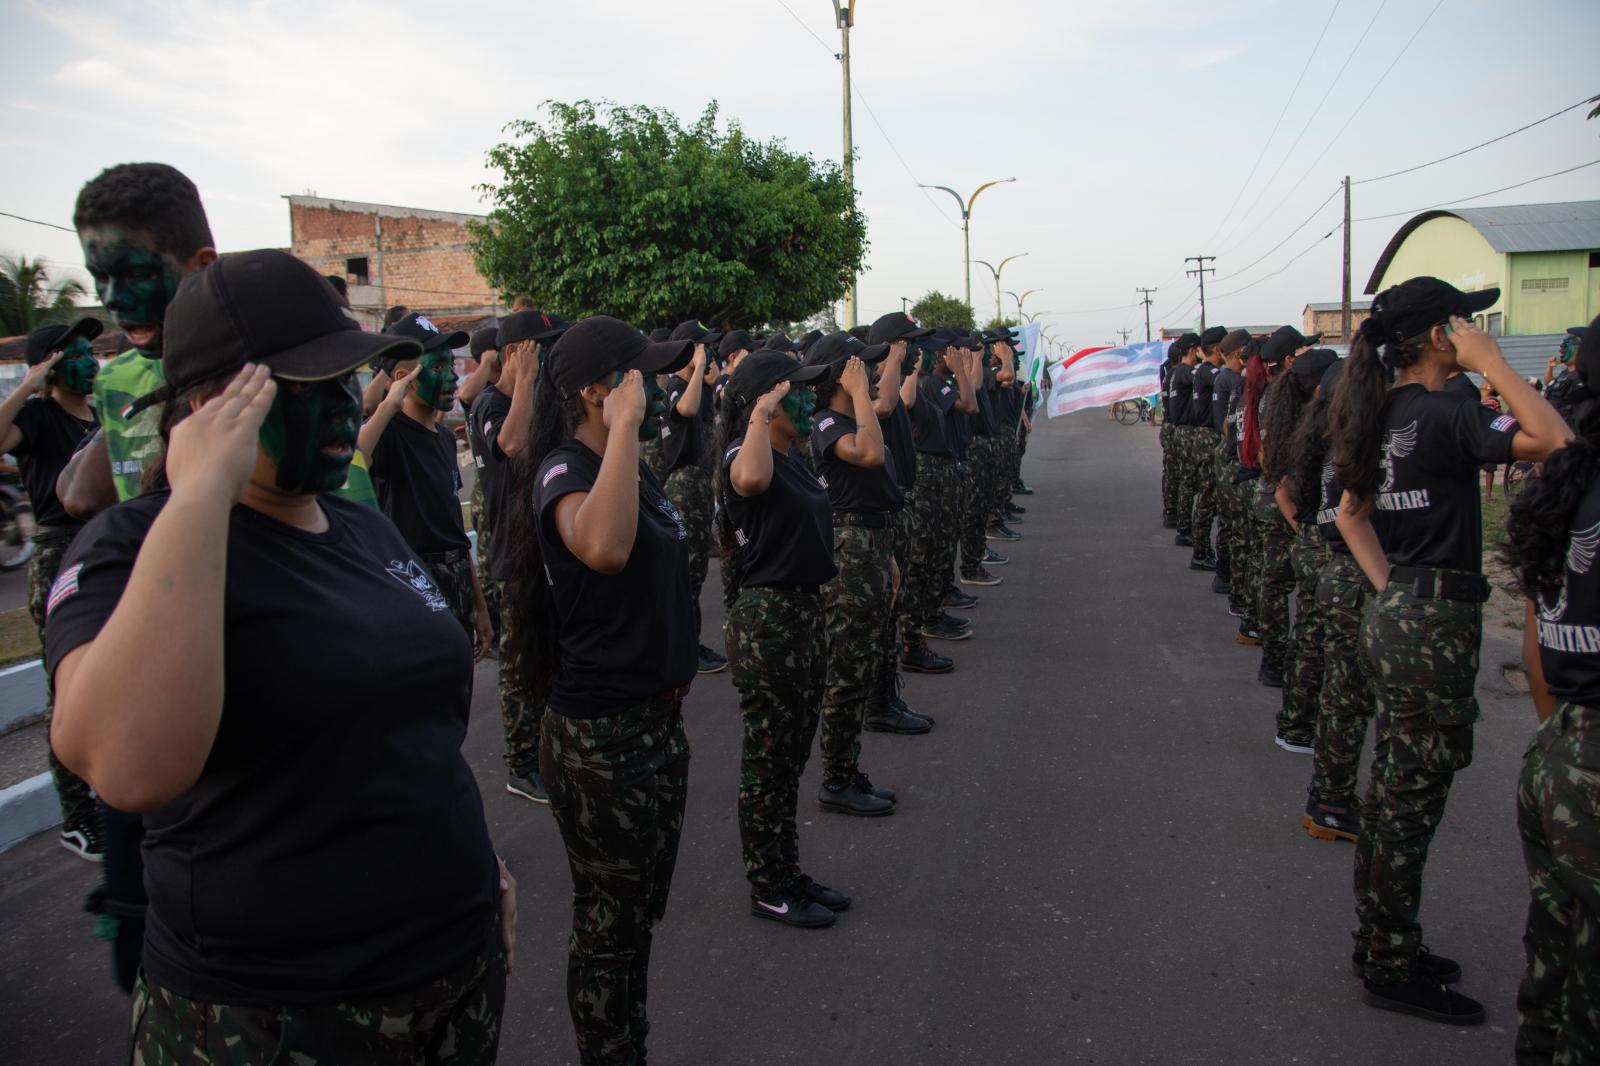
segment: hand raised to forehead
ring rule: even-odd
[[[758,399],[755,406],[756,411],[760,412],[770,420],[779,405],[790,390],[791,384],[785,379]]]
[[[868,381],[865,366],[858,356],[851,356],[847,361],[840,377],[840,384],[849,394],[854,395],[867,388]]]
[[[223,392],[177,424],[172,430],[166,454],[167,476],[175,494],[216,493],[235,503],[257,465],[259,432],[278,390],[268,367],[248,364],[235,375]]]
[[[643,421],[646,408],[642,374],[637,370],[626,371],[621,383],[610,391],[602,403],[603,424],[609,429],[621,426],[636,430]]]

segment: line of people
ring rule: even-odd
[[[476,781],[462,756],[476,661],[497,653],[509,792],[551,806],[574,884],[567,997],[583,1063],[645,1062],[650,933],[665,911],[682,829],[690,756],[681,707],[696,676],[730,667],[744,719],[738,818],[752,914],[806,929],[830,925],[851,899],[803,873],[796,830],[799,779],[820,730],[822,810],[869,817],[894,814],[897,798],[860,769],[862,731],[922,735],[935,723],[903,702],[898,671],[950,672],[927,641],[971,639],[969,586],[996,586],[994,542],[1017,540],[1019,469],[1035,395],[1017,376],[1014,333],[923,329],[904,313],[800,343],[684,323],[660,340],[603,315],[572,323],[525,306],[472,338],[398,307],[378,335],[360,330],[334,280],[281,251],[216,254],[196,186],[165,164],[111,167],[80,191],[74,218],[98,295],[132,348],[99,369],[85,345],[102,326],[92,319],[30,336],[24,386],[0,406],[0,441],[19,453],[43,525],[33,584],[53,693],[51,747],[67,817],[62,843],[105,864],[92,904],[112,942],[115,978],[133,995],[135,1062],[255,1061],[287,1050],[309,1061],[493,1061],[516,938],[516,881],[492,845]],[[730,665],[702,643],[698,596],[714,550],[722,557]],[[463,402],[476,473],[477,568],[463,517],[455,438],[441,416]],[[464,383],[453,364],[463,346],[479,359]]]
[[[1262,648],[1257,680],[1283,691],[1273,736],[1280,749],[1313,757],[1301,826],[1314,838],[1354,842],[1355,930],[1351,962],[1367,1004],[1456,1025],[1483,1022],[1483,1005],[1450,987],[1463,976],[1459,964],[1424,946],[1418,918],[1427,853],[1456,773],[1471,763],[1485,580],[1478,471],[1487,464],[1545,461],[1572,436],[1560,413],[1507,365],[1496,343],[1470,321],[1499,298],[1495,288],[1465,293],[1438,279],[1422,276],[1381,292],[1344,361],[1287,325],[1264,338],[1216,327],[1175,340],[1162,373],[1163,519],[1239,620],[1237,642]],[[1521,823],[1532,888],[1518,1062],[1588,1062],[1600,1054],[1593,946],[1600,926],[1594,814],[1599,798],[1591,751],[1598,642],[1588,624],[1600,597],[1585,578],[1594,535],[1589,496],[1594,467],[1584,439],[1595,405],[1580,352],[1570,394],[1582,398],[1580,444],[1565,448],[1514,504],[1509,553],[1530,599],[1526,653],[1544,726],[1524,769]],[[1370,723],[1376,732],[1366,796],[1357,798],[1358,766]],[[1478,374],[1500,395],[1501,408],[1486,408],[1466,372]]]

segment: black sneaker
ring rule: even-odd
[[[1419,976],[1444,984],[1449,984],[1459,981],[1462,974],[1461,966],[1452,959],[1434,954],[1426,945],[1420,945],[1414,964],[1414,970]],[[1365,955],[1359,951],[1352,954],[1352,971],[1357,978],[1364,978]]]
[[[851,905],[851,897],[844,893],[821,884],[802,873],[795,883],[796,894],[802,896],[822,905],[832,912],[846,911]]]
[[[1163,528],[1176,530],[1178,528],[1176,521],[1168,517],[1164,517],[1162,523]]]
[[[1242,621],[1235,641],[1241,645],[1256,646],[1262,644],[1262,634],[1250,622]]]
[[[1315,753],[1314,742],[1311,738],[1288,738],[1280,734],[1275,737],[1275,744],[1282,749],[1291,753],[1311,755]]]
[[[103,838],[98,825],[93,822],[69,829],[64,827],[59,834],[59,842],[62,847],[74,855],[87,861],[96,862],[103,860],[104,850]]]
[[[1008,510],[1002,515],[1002,521],[1009,523],[1022,523],[1026,520],[1021,513]]]
[[[903,708],[897,708],[892,705],[886,709],[865,715],[862,728],[866,731],[906,735],[918,735],[930,732],[933,722],[923,716]]]
[[[1368,1005],[1457,1026],[1480,1025],[1486,1018],[1482,1004],[1449,988],[1440,981],[1426,977],[1418,973],[1406,981],[1384,985],[1363,979],[1363,999]]]
[[[986,539],[995,539],[1007,541],[1018,541],[1022,540],[1022,535],[1011,529],[1003,523],[995,523],[989,527],[986,533]]]
[[[971,572],[963,571],[959,579],[962,584],[974,586],[997,586],[1001,584],[1003,579],[991,573],[980,565],[976,570]]]
[[[751,896],[750,911],[754,915],[795,927],[811,929],[829,927],[837,921],[834,912],[818,901],[792,890],[787,890],[764,897]]]
[[[1018,495],[1030,496],[1034,494],[1034,490],[1024,484],[1020,479],[1013,483],[1013,492]]]
[[[1324,840],[1341,840],[1353,842],[1359,840],[1361,823],[1360,810],[1353,805],[1332,805],[1320,803],[1309,797],[1301,821],[1302,826],[1312,838]],[[1360,964],[1361,958],[1358,954],[1356,976],[1361,976]]]
[[[1225,595],[1231,594],[1232,589],[1231,582],[1218,575],[1213,578],[1211,588],[1214,593]]]
[[[818,794],[819,807],[823,810],[863,817],[880,817],[892,814],[896,808],[893,802],[863,790],[859,783],[861,779],[860,774],[854,779],[840,783],[824,783]]]
[[[971,623],[968,619],[952,615],[948,613],[942,613],[941,618],[941,624],[956,627],[962,629],[971,629]]]
[[[1216,567],[1216,563],[1214,557],[1203,557],[1197,556],[1190,559],[1189,566],[1190,570],[1203,571],[1215,571]]]
[[[947,610],[968,610],[978,605],[980,599],[953,586],[944,595],[942,607]]]
[[[727,668],[728,662],[725,657],[704,645],[700,645],[698,655],[698,674],[707,674],[721,672]]]
[[[983,557],[980,561],[981,564],[991,566],[1006,565],[1009,561],[1009,557],[997,552],[986,546]]]
[[[929,639],[935,639],[951,641],[963,641],[971,638],[972,634],[969,629],[948,625],[942,621],[932,627],[925,627],[920,630],[922,636]]]
[[[1174,538],[1174,545],[1182,547],[1192,547],[1193,543],[1188,530],[1179,527]]]
[[[1266,687],[1283,688],[1283,681],[1281,671],[1267,663],[1263,662],[1258,671],[1258,682]]]
[[[1022,515],[1026,514],[1026,508],[1019,505],[1012,504],[1008,504],[1005,510],[1014,515]]]
[[[952,659],[934,653],[924,644],[920,647],[903,649],[900,661],[902,669],[916,673],[939,674],[948,673],[953,670],[954,664]]]
[[[1245,616],[1243,609],[1235,606],[1230,603],[1228,610],[1228,612],[1231,617],[1238,618],[1242,620]]]
[[[911,709],[902,698],[897,695],[890,702],[890,711],[897,711],[925,721],[931,726],[935,723],[935,719],[929,714]]]
[[[863,792],[892,803],[897,801],[896,793],[891,789],[875,787],[865,773],[858,770],[854,778],[854,782]]]
[[[506,788],[508,793],[542,804],[548,804],[549,800],[547,792],[537,771],[531,770],[525,774],[512,773],[508,778]]]

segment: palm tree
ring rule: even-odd
[[[75,311],[77,297],[86,295],[86,288],[74,279],[52,280],[40,259],[14,258],[0,257],[0,335],[11,336],[25,334],[40,326],[70,319]]]

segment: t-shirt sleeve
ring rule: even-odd
[[[497,462],[505,462],[509,458],[498,445],[498,434],[502,428],[511,408],[511,400],[497,391],[483,394],[483,405],[477,410],[479,434]]]
[[[1452,412],[1450,430],[1459,450],[1471,459],[1471,465],[1508,462],[1510,458],[1512,441],[1521,426],[1514,415],[1491,410],[1480,403],[1463,399]]]
[[[391,423],[379,437],[368,457],[368,470],[373,477],[383,478],[387,476],[387,469],[393,459],[397,432]]]
[[[587,471],[580,468],[570,455],[559,452],[550,456],[540,468],[535,493],[536,509],[541,516],[547,517],[552,513],[555,503],[566,495],[576,492],[589,492],[593,486],[593,478]]]
[[[19,457],[32,451],[38,438],[41,418],[41,405],[36,399],[30,399],[23,404],[15,418],[13,424],[21,434],[21,440],[11,453]]]
[[[844,436],[854,433],[857,428],[853,421],[833,412],[824,413],[817,421],[812,433],[817,455],[825,455]]]
[[[46,671],[51,677],[61,660],[72,650],[95,639],[117,605],[125,589],[140,547],[159,509],[151,510],[152,499],[147,497],[115,507],[98,517],[75,537],[47,597],[44,654]]]

